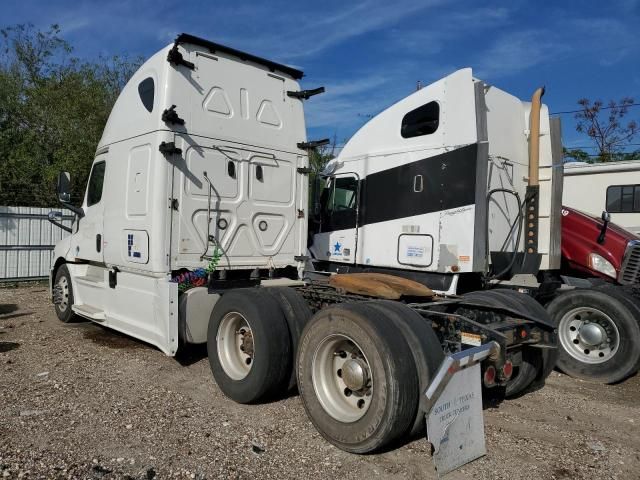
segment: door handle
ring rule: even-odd
[[[101,234],[97,234],[96,237],[96,251],[99,252],[101,251],[102,242],[102,238]]]
[[[423,176],[421,175],[417,175],[414,177],[414,181],[413,190],[415,193],[419,193],[423,191]]]

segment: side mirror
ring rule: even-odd
[[[57,183],[56,191],[58,196],[59,201],[66,203],[70,202],[71,197],[70,194],[70,176],[69,172],[60,172],[58,176]]]
[[[607,229],[610,222],[611,217],[608,211],[603,211],[601,217],[603,223],[600,234],[599,235],[597,241],[598,244],[603,244],[606,238]]]
[[[60,172],[58,176],[56,190],[59,201],[67,208],[76,214],[80,218],[84,217],[84,212],[82,208],[76,207],[70,203],[71,199],[70,190],[70,176],[69,172]],[[61,226],[60,222],[52,221],[55,225]]]

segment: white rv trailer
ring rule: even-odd
[[[558,130],[551,129],[546,108],[542,105],[541,139],[541,163],[529,162],[527,154],[529,122],[541,109],[476,80],[466,68],[416,93],[386,111],[384,125],[375,119],[351,140],[338,160],[332,163],[317,231],[310,251],[327,265],[380,267],[387,273],[409,272],[419,283],[389,275],[367,276],[333,275],[328,282],[306,282],[308,201],[308,149],[315,145],[305,137],[303,101],[319,91],[300,91],[301,71],[183,33],[140,67],[123,90],[111,114],[96,153],[82,207],[68,205],[67,173],[59,177],[58,192],[62,202],[77,213],[71,235],[57,245],[51,275],[53,297],[58,318],[68,322],[75,314],[146,341],[172,356],[183,343],[207,343],[212,371],[220,390],[236,401],[247,403],[286,391],[296,380],[306,409],[315,426],[331,443],[356,454],[376,450],[406,433],[418,430],[460,368],[482,367],[482,383],[488,388],[501,385],[512,395],[545,378],[555,363],[555,330],[543,309],[530,297],[513,291],[479,292],[467,299],[434,297],[424,283],[455,295],[459,278],[479,279],[487,273],[488,253],[522,249],[548,269],[559,263],[559,194],[550,163],[558,160]],[[501,243],[527,207],[526,238]],[[407,221],[389,217],[394,202],[406,210]],[[478,457],[477,441],[472,453],[456,452],[456,458]],[[376,298],[401,299],[411,303],[372,301]],[[462,389],[479,389],[480,378],[477,385],[456,385]],[[353,213],[362,202],[362,216]],[[349,280],[336,286],[336,277]]]
[[[564,179],[563,204],[569,207],[574,208],[599,217],[604,210],[610,213],[612,222],[640,236],[640,160],[624,161],[589,164],[585,162],[570,162],[564,164]]]

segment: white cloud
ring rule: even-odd
[[[520,30],[501,35],[488,49],[478,55],[475,64],[477,68],[476,73],[479,77],[487,79],[512,75],[546,62],[554,61],[559,57],[566,55],[573,47],[554,37],[550,32],[543,30]]]
[[[450,2],[452,0],[399,0],[395,2],[382,3],[375,0],[366,0],[355,3],[339,3],[332,6],[325,6],[323,11],[294,9],[287,13],[282,13],[274,17],[268,29],[256,27],[255,33],[239,35],[228,31],[225,38],[249,50],[268,52],[272,56],[287,60],[311,57],[327,49],[359,36],[372,32],[391,28],[404,19],[424,10]],[[254,14],[249,14],[250,18],[244,19],[250,23]]]
[[[441,9],[434,15],[430,15],[428,26],[422,25],[418,28],[409,29],[405,28],[392,29],[389,33],[389,44],[387,50],[396,52],[401,51],[405,52],[416,60],[423,57],[432,57],[469,36],[491,29],[505,26],[510,20],[510,10],[506,8],[481,7],[476,8],[463,9],[463,11],[452,11],[448,9]]]
[[[583,53],[596,58],[600,65],[607,67],[614,65],[640,50],[640,40],[635,29],[629,28],[627,24],[620,19],[606,18],[578,18],[567,22],[568,28],[575,33],[575,37],[579,40],[582,46]]]

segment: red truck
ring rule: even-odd
[[[557,322],[560,346],[557,366],[570,376],[610,383],[617,382],[636,372],[640,366],[640,237],[610,222],[608,213],[604,212],[601,219],[567,207],[562,208],[562,261],[561,276],[563,285],[577,287],[555,297],[547,306],[547,310]]]

